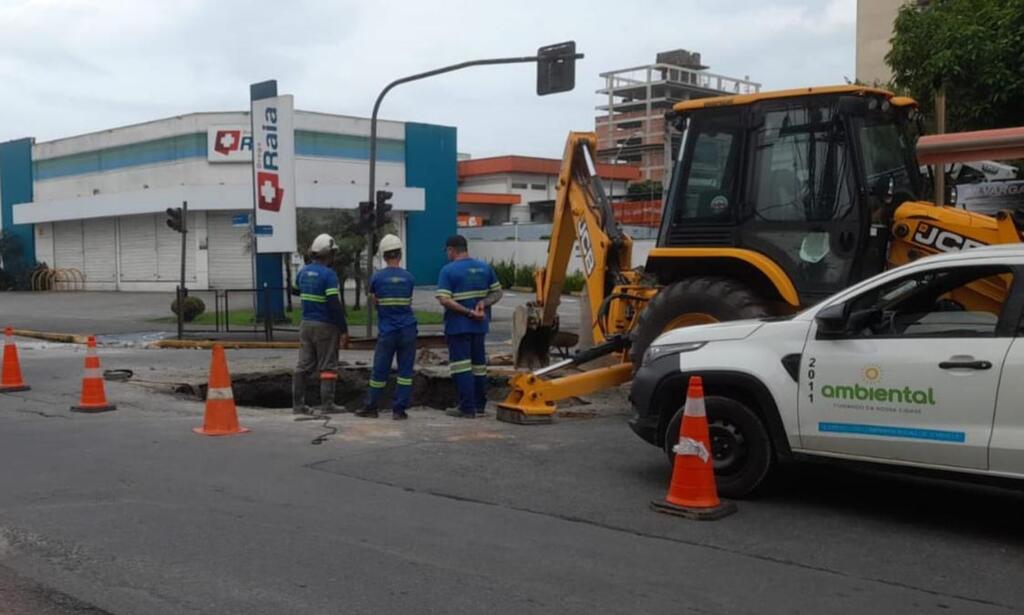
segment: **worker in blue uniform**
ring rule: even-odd
[[[386,264],[385,268],[374,273],[369,286],[371,301],[376,305],[379,334],[375,349],[366,407],[355,414],[361,417],[376,418],[378,414],[378,404],[387,382],[392,363],[397,355],[398,370],[392,405],[392,419],[403,420],[408,418],[407,411],[410,406],[416,348],[417,324],[412,307],[412,298],[415,281],[411,273],[401,267],[402,249],[401,239],[390,233],[380,240],[379,250]]]
[[[493,269],[489,264],[470,257],[466,239],[459,235],[453,235],[445,242],[449,263],[440,271],[436,295],[444,310],[444,330],[449,353],[449,371],[457,389],[459,400],[458,407],[447,411],[448,415],[471,419],[485,413],[487,376],[485,338],[489,328],[490,308],[502,298],[501,286]]]
[[[305,403],[306,379],[315,372],[320,380],[321,405],[318,410],[321,414],[344,412],[345,408],[334,405],[335,396],[339,342],[347,348],[348,330],[345,315],[340,300],[339,280],[332,267],[337,247],[333,238],[327,234],[322,234],[315,238],[310,248],[311,262],[300,269],[296,279],[302,306],[302,318],[299,329],[300,350],[298,363],[293,374],[293,412],[299,420],[308,418],[314,414]]]

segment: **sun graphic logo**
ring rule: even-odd
[[[882,371],[880,367],[875,365],[872,365],[864,368],[862,372],[862,379],[868,383],[878,383],[882,378]]]

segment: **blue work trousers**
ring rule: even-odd
[[[466,414],[484,412],[487,400],[486,392],[487,382],[487,361],[485,347],[485,333],[466,333],[464,334],[447,334],[446,339],[449,352],[449,369],[458,393],[460,411]]]
[[[397,383],[394,391],[393,408],[394,412],[404,412],[410,404],[416,348],[417,326],[408,326],[397,330],[379,334],[375,349],[372,372],[369,387],[367,407],[377,409],[379,400],[387,383],[391,366],[396,354],[398,368]]]

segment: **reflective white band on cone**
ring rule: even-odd
[[[98,379],[102,378],[102,373],[101,368],[85,368],[84,373],[84,378],[91,379]]]
[[[222,388],[209,388],[207,394],[207,400],[224,400],[233,399],[233,389],[229,387]]]

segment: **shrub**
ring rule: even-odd
[[[566,293],[579,292],[583,290],[586,281],[584,276],[580,271],[576,271],[566,276],[563,286],[563,292]]]
[[[498,262],[492,262],[491,264],[502,287],[508,289],[515,285],[515,281],[516,273],[514,263],[503,260]]]
[[[515,286],[522,287],[526,287],[534,290],[536,286],[535,275],[535,268],[531,265],[523,265],[515,268]]]
[[[203,301],[197,297],[189,296],[184,299],[183,318],[185,322],[192,322],[198,316],[205,312],[205,305]],[[177,316],[179,312],[178,300],[176,297],[171,306],[171,311]]]

